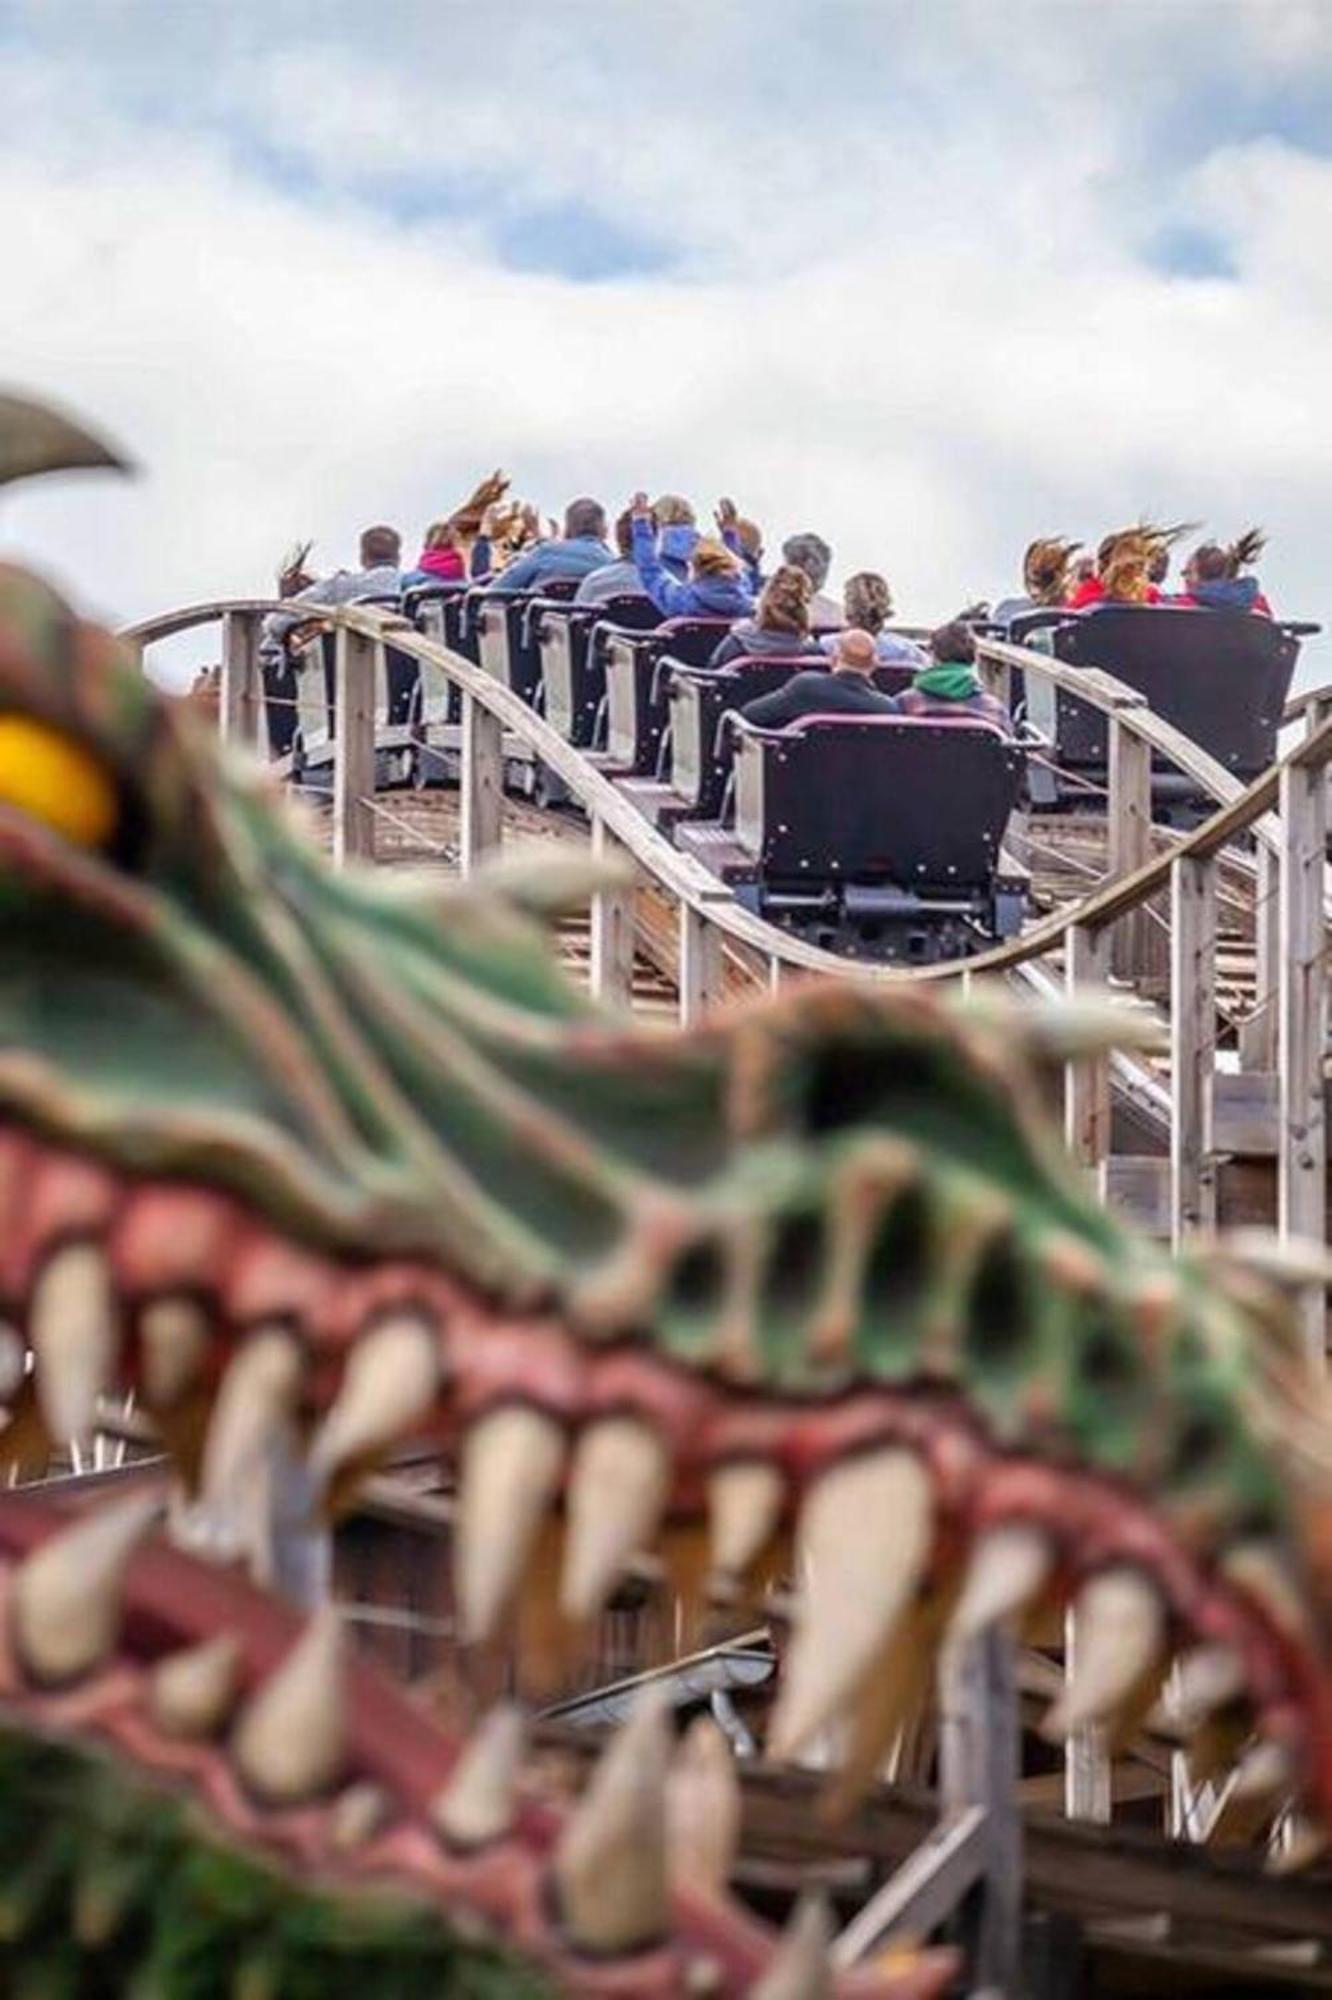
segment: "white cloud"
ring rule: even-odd
[[[619,501],[639,484],[736,494],[778,536],[813,524],[835,541],[839,569],[885,567],[905,616],[929,618],[1009,584],[1020,546],[1036,531],[1099,532],[1145,509],[1234,529],[1261,518],[1274,538],[1265,575],[1282,608],[1318,617],[1327,605],[1318,528],[1332,501],[1332,415],[1322,389],[1332,305],[1321,242],[1332,164],[1278,133],[1254,135],[1256,95],[1332,79],[1325,11],[1301,5],[1106,9],[1093,61],[1082,8],[1054,0],[942,6],[617,7],[579,38],[555,11],[512,6],[506,38],[476,30],[476,10],[387,6],[373,33],[336,31],[337,10],[236,4],[226,42],[211,42],[197,10],[182,10],[182,51],[152,48],[149,7],[116,9],[116,32],[44,41],[38,13],[6,73],[0,188],[7,279],[0,315],[6,373],[78,405],[126,442],[145,467],[133,489],[70,478],[0,503],[2,540],[56,568],[86,600],[124,617],[188,598],[266,587],[277,555],[298,535],[315,535],[324,561],[343,560],[364,520],[397,519],[409,536],[497,461],[550,507],[575,490]],[[664,245],[665,272],[592,285],[505,267],[495,242],[504,221],[565,203]],[[1205,229],[1226,247],[1234,279],[1182,279],[1143,257],[1155,227],[1170,221]],[[1209,26],[1219,52],[1192,100],[1166,57]],[[1159,146],[1189,147],[1164,179]],[[1224,115],[1241,78],[1243,120]]]

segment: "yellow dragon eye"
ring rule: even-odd
[[[52,828],[72,843],[93,849],[106,843],[114,831],[119,814],[115,785],[92,753],[75,740],[39,720],[13,713],[0,715],[0,805],[11,806]]]

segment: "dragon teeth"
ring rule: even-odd
[[[161,1504],[155,1497],[136,1496],[103,1508],[56,1536],[26,1559],[18,1573],[13,1594],[15,1639],[23,1662],[39,1680],[58,1684],[80,1677],[102,1663],[115,1646],[120,1630],[124,1576],[131,1554],[161,1516]]]
[[[1042,1732],[1051,1742],[1061,1740],[1078,1727],[1107,1719],[1128,1699],[1164,1655],[1166,1631],[1164,1608],[1158,1590],[1137,1568],[1110,1568],[1091,1578],[1082,1588],[1074,1605],[1075,1651],[1072,1671],[1063,1691],[1043,1721]]]
[[[570,1621],[582,1622],[598,1613],[628,1560],[652,1542],[669,1488],[671,1465],[665,1446],[645,1423],[634,1417],[612,1416],[593,1421],[583,1433],[575,1452],[567,1494],[568,1527],[561,1595],[561,1608]]]
[[[341,1775],[345,1763],[349,1717],[345,1684],[347,1640],[339,1613],[327,1604],[315,1612],[287,1656],[242,1712],[235,1731],[232,1751],[241,1774],[254,1791],[276,1805],[296,1805],[331,1788]]]
[[[468,1742],[432,1810],[433,1821],[445,1839],[456,1846],[472,1849],[503,1837],[513,1824],[518,1780],[526,1741],[526,1718],[518,1704],[504,1701],[491,1710]]]
[[[726,1889],[738,1848],[742,1805],[741,1792],[732,1751],[724,1733],[709,1716],[699,1716],[688,1728],[677,1749],[668,1775],[666,1804],[670,1879],[674,1883],[686,1883],[719,1895]]]
[[[824,1895],[803,1895],[791,1918],[777,1954],[761,1980],[751,1989],[752,2000],[823,2000],[833,1991],[833,1969],[830,1950],[833,1936],[833,1916]]]
[[[202,1375],[209,1347],[209,1321],[203,1307],[193,1298],[184,1295],[159,1298],[144,1306],[138,1318],[139,1367],[143,1392],[151,1408],[162,1411],[173,1409],[198,1383]]]
[[[775,1532],[783,1506],[784,1484],[780,1473],[774,1465],[756,1459],[732,1461],[718,1466],[708,1479],[708,1499],[711,1530],[711,1559],[714,1572],[726,1579],[743,1577]]]
[[[528,1406],[512,1404],[487,1412],[471,1426],[462,1442],[454,1552],[456,1592],[462,1637],[470,1643],[490,1638],[518,1588],[536,1532],[558,1488],[565,1458],[565,1434],[551,1418]]]
[[[299,1399],[304,1360],[296,1338],[284,1328],[270,1327],[251,1336],[229,1367],[219,1389],[209,1425],[203,1456],[201,1487],[205,1503],[226,1513],[245,1493],[277,1440],[288,1435]]]
[[[1028,1524],[1014,1523],[987,1530],[974,1548],[948,1635],[953,1643],[965,1642],[992,1625],[1010,1619],[1026,1609],[1045,1588],[1056,1562],[1049,1536]]]
[[[161,1661],[151,1677],[149,1700],[154,1719],[166,1734],[185,1739],[203,1739],[215,1735],[228,1720],[239,1690],[240,1648],[233,1634],[224,1633]]]
[[[1310,1866],[1322,1856],[1329,1844],[1328,1830],[1322,1824],[1293,1812],[1284,1825],[1282,1840],[1269,1852],[1265,1864],[1268,1872],[1277,1875],[1291,1874]]]
[[[382,1788],[370,1781],[362,1781],[352,1785],[338,1797],[331,1811],[329,1827],[329,1843],[337,1852],[346,1853],[362,1846],[376,1835],[389,1819],[392,1808],[388,1796]]]
[[[560,1837],[553,1864],[563,1918],[575,1943],[591,1952],[625,1953],[648,1945],[665,1931],[668,1917],[665,1794],[670,1737],[666,1699],[659,1688],[643,1689],[624,1726],[615,1734],[592,1774],[584,1794]]]
[[[1238,1653],[1231,1647],[1216,1643],[1197,1647],[1176,1661],[1172,1685],[1153,1719],[1162,1722],[1169,1730],[1190,1736],[1215,1713],[1224,1709],[1244,1693],[1247,1685],[1244,1665]]]
[[[915,1453],[888,1447],[844,1461],[823,1474],[806,1497],[799,1524],[798,1573],[804,1581],[795,1608],[796,1628],[769,1731],[769,1751],[776,1757],[790,1756],[831,1718],[883,1649],[924,1574],[932,1537],[933,1505],[928,1473]]]
[[[308,1465],[319,1484],[326,1486],[344,1469],[378,1455],[428,1412],[442,1374],[434,1325],[416,1313],[403,1313],[384,1320],[357,1340],[348,1358],[341,1388],[312,1441]]]
[[[58,1249],[42,1268],[33,1287],[29,1315],[29,1335],[35,1358],[37,1403],[51,1436],[62,1444],[85,1437],[93,1427],[99,1398],[112,1387],[118,1352],[117,1311],[107,1259],[98,1245],[80,1241]]]

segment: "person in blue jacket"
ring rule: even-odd
[[[538,590],[543,583],[555,577],[582,577],[614,560],[607,542],[607,522],[604,508],[592,498],[572,500],[565,513],[563,538],[539,542],[508,565],[490,586],[495,591],[508,593]]]
[[[665,617],[687,616],[733,620],[747,614],[753,607],[753,594],[742,576],[739,559],[719,541],[704,537],[698,540],[692,553],[688,580],[681,582],[671,577],[661,558],[647,494],[638,492],[631,503],[633,559],[647,594]]]

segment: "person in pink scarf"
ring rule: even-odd
[[[432,523],[426,531],[423,547],[414,570],[404,581],[405,586],[425,582],[461,582],[466,580],[466,567],[454,528],[446,521]]]

